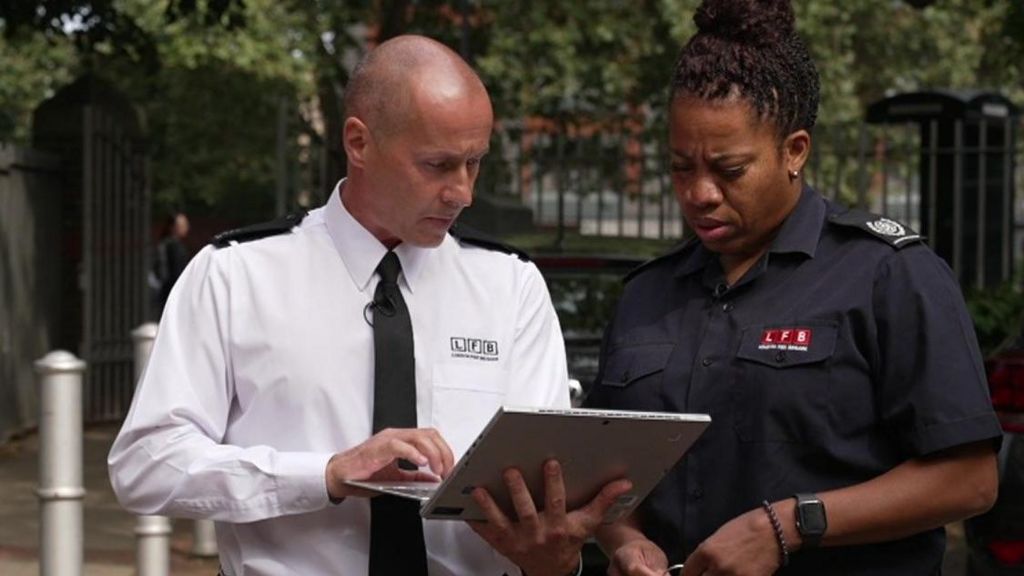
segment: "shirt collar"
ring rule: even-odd
[[[696,245],[687,250],[688,254],[677,267],[675,275],[678,277],[686,276],[705,268],[715,255],[711,251],[707,250],[701,242],[694,236],[687,242]]]
[[[804,186],[797,204],[784,221],[768,250],[769,254],[801,253],[813,258],[819,241],[825,217],[826,209],[825,201],[810,187]],[[704,247],[695,237],[689,241],[696,244],[678,266],[675,275],[682,277],[704,269],[717,255]]]
[[[820,239],[826,212],[825,200],[808,186],[804,186],[797,204],[783,223],[770,248],[769,253],[779,254],[786,253],[802,253],[813,259]]]
[[[345,183],[344,179],[337,184],[327,201],[324,211],[324,218],[327,229],[336,250],[342,259],[353,281],[360,291],[366,291],[380,261],[388,250],[377,238],[352,216],[341,200],[341,192]],[[432,250],[401,243],[394,250],[402,266],[402,275],[410,292],[414,292],[417,281]]]

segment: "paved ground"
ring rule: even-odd
[[[83,475],[86,492],[84,514],[85,576],[130,576],[134,575],[135,517],[119,507],[109,485],[105,464],[106,456],[116,431],[116,426],[89,428],[85,433],[83,449]],[[34,434],[0,446],[0,519],[0,576],[26,576],[38,574],[39,506],[34,491],[37,487],[38,439]],[[192,522],[175,520],[172,540],[171,573],[176,576],[211,576],[217,572],[217,560],[196,558],[190,555]]]
[[[84,482],[87,493],[84,504],[86,576],[132,576],[134,572],[134,535],[135,517],[121,509],[116,502],[108,481],[105,464],[106,456],[116,431],[112,425],[87,429],[84,440]],[[0,532],[0,576],[34,576],[39,573],[38,560],[39,519],[37,499],[34,492],[37,485],[38,440],[34,434],[0,446]],[[172,542],[172,560],[171,573],[175,576],[213,576],[217,570],[217,560],[196,558],[190,555],[192,522],[175,520]],[[962,529],[958,524],[947,527],[950,540],[943,573],[947,576],[961,576],[964,572],[964,555]]]

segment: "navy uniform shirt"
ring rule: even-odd
[[[724,523],[768,501],[785,499],[798,492],[821,492],[868,481],[907,460],[966,443],[1000,437],[1000,427],[991,407],[973,326],[951,271],[918,237],[895,222],[839,207],[807,188],[765,255],[733,286],[728,286],[717,256],[692,239],[672,254],[648,263],[629,280],[605,340],[600,371],[587,400],[588,406],[638,410],[709,413],[713,424],[646,501],[639,512],[644,532],[665,550],[671,563],[679,562]],[[863,546],[800,551],[781,574],[935,574],[940,570],[945,540],[942,528],[897,541]]]

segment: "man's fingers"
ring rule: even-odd
[[[417,467],[429,466],[431,471],[436,475],[443,478],[450,472],[454,462],[452,451],[436,429],[386,429],[377,433],[367,444],[374,447],[371,453],[374,463],[379,469],[396,459],[407,460]],[[412,453],[406,446],[412,447]]]
[[[508,531],[511,527],[511,522],[504,513],[497,505],[486,489],[478,487],[472,491],[471,495],[483,513],[488,522],[495,531]]]
[[[424,470],[407,471],[399,469],[399,480],[405,482],[437,482],[441,481],[441,478],[431,472]]]
[[[393,437],[386,440],[382,448],[383,454],[387,458],[379,460],[385,460],[388,465],[394,460],[401,459],[407,460],[418,466],[423,466],[429,463],[428,458],[413,444],[399,437]]]
[[[556,522],[560,521],[566,514],[566,494],[565,487],[560,465],[559,461],[551,459],[545,462],[543,467],[545,486],[545,514],[553,516]]]
[[[511,500],[519,522],[532,530],[539,528],[539,519],[536,507],[532,497],[520,472],[516,469],[510,468],[503,473],[503,477]]]
[[[606,484],[594,499],[585,506],[579,509],[576,513],[584,516],[584,526],[588,532],[592,532],[597,526],[601,524],[607,511],[617,500],[621,496],[632,490],[633,485],[628,479],[621,479]]]
[[[499,534],[502,532],[489,522],[473,520],[475,521],[466,521],[470,528],[488,543],[494,546],[499,540]]]
[[[440,448],[429,434],[421,430],[410,430],[406,441],[410,443],[421,453],[425,456],[427,462],[419,463],[420,466],[427,465],[436,475],[441,475],[444,470],[444,466]]]
[[[437,473],[443,477],[447,477],[454,467],[455,460],[454,455],[448,443],[444,440],[439,431],[433,428],[428,429],[434,442],[438,447],[441,457],[442,469]]]
[[[408,435],[409,441],[415,445],[428,459],[431,470],[438,476],[445,477],[451,470],[454,464],[454,459],[451,449],[435,428],[407,430]]]

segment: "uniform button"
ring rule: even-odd
[[[713,364],[714,360],[708,357],[704,357],[701,362],[702,366],[707,367]]]
[[[778,363],[783,363],[786,361],[787,357],[786,353],[783,351],[778,351],[775,356],[775,361]]]
[[[697,500],[701,500],[704,495],[703,490],[698,487],[691,490],[690,495],[692,499]]]
[[[725,312],[731,312],[735,306],[731,303],[726,303],[722,305],[722,311]]]

